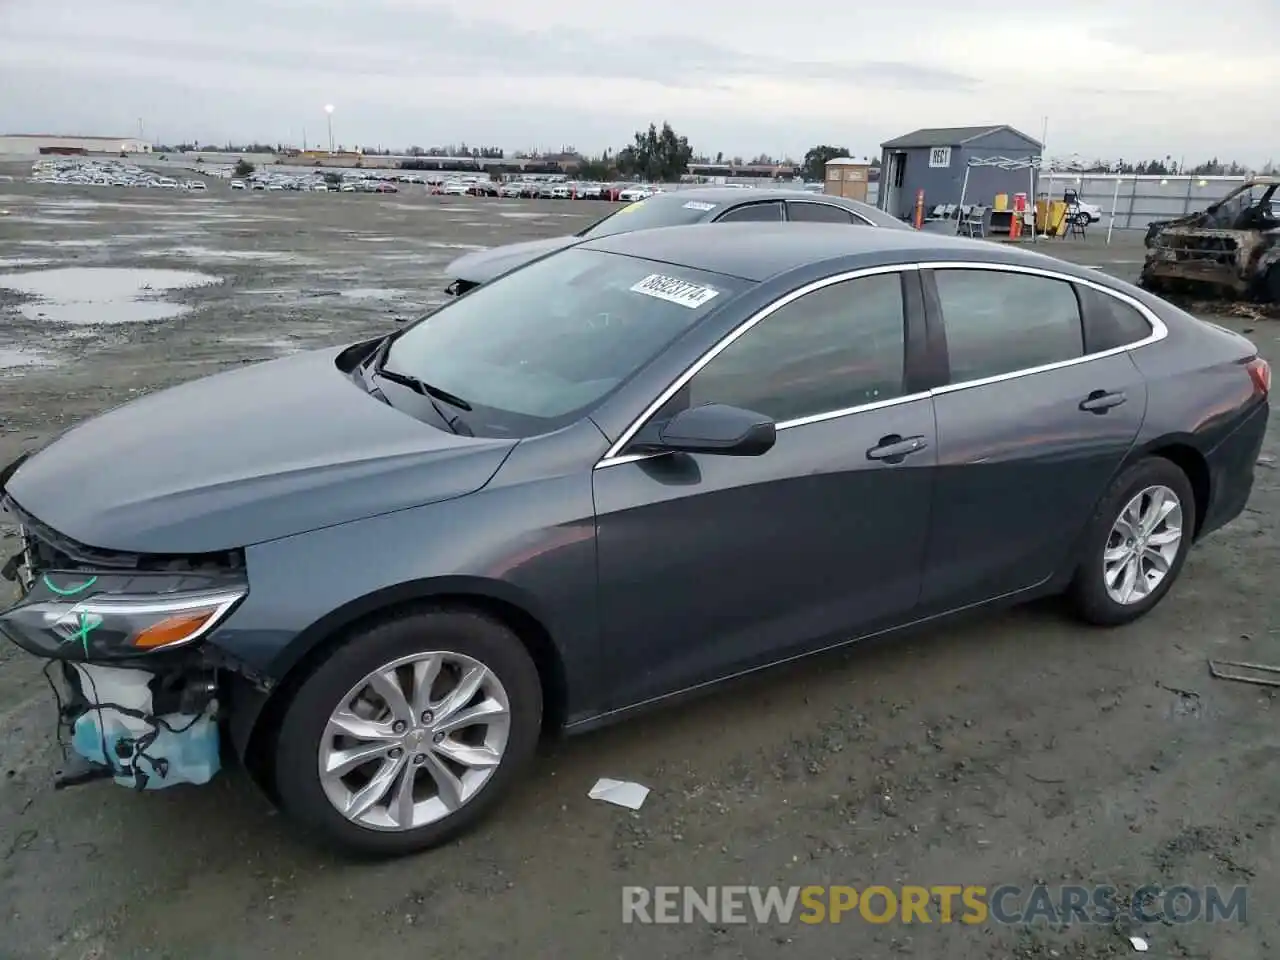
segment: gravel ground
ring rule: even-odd
[[[226,776],[205,788],[135,796],[105,783],[54,793],[53,707],[35,661],[4,643],[0,652],[0,958],[214,958],[372,956],[385,960],[431,956],[632,958],[1107,957],[1131,954],[1130,933],[1147,936],[1154,957],[1273,958],[1280,946],[1276,803],[1280,756],[1275,697],[1265,688],[1209,679],[1205,657],[1280,663],[1277,534],[1280,499],[1273,426],[1248,512],[1193,553],[1173,594],[1145,621],[1113,632],[1080,629],[1049,603],[818,658],[740,683],[699,701],[556,746],[497,815],[459,843],[428,855],[378,866],[341,863],[298,843],[241,776]],[[218,184],[205,195],[38,186],[0,182],[0,275],[0,314],[0,462],[84,417],[146,391],[240,364],[386,330],[442,298],[443,266],[465,249],[574,230],[604,211],[596,204],[399,196],[231,193]],[[1081,926],[807,924],[627,926],[620,921],[623,885],[802,884],[1034,884],[1111,884],[1128,893],[1146,884],[1249,885],[1247,922]],[[1141,258],[1140,240],[1125,235],[1108,248],[1098,241],[1053,244],[1058,254],[1131,279]],[[654,791],[638,813],[586,799],[597,776],[638,779]],[[1280,362],[1280,328],[1271,321],[1226,317],[1219,322],[1250,333],[1273,364]],[[200,272],[205,277],[152,273],[49,274],[53,270],[88,267]]]

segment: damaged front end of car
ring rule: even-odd
[[[1141,276],[1141,285],[1157,293],[1197,290],[1237,299],[1251,299],[1280,304],[1280,221],[1275,204],[1280,181],[1256,180],[1247,182],[1202,212],[1172,220],[1150,224],[1146,238],[1147,252]]]
[[[58,739],[75,753],[54,783],[58,788],[107,777],[138,790],[208,782],[221,768],[220,726],[225,673],[235,668],[216,647],[202,642],[248,595],[243,556],[237,552],[197,557],[150,556],[101,550],[70,541],[25,512],[19,504],[5,496],[0,505],[20,531],[20,550],[4,562],[0,575],[17,585],[18,600],[0,611],[0,634],[47,662],[45,671],[59,704]]]

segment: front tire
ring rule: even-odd
[[[1103,626],[1115,626],[1131,622],[1145,615],[1161,601],[1181,572],[1196,527],[1196,506],[1193,489],[1185,473],[1171,461],[1152,456],[1129,467],[1112,483],[1086,530],[1080,560],[1068,595],[1076,614],[1087,623]]]
[[[433,847],[451,840],[480,820],[526,767],[536,751],[542,716],[541,688],[536,668],[519,638],[499,621],[478,612],[428,608],[379,623],[352,635],[303,682],[284,713],[275,750],[274,775],[282,809],[323,843],[356,855],[397,856]]]

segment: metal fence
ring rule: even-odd
[[[1041,171],[1037,192],[1060,200],[1066,190],[1075,190],[1082,201],[1096,205],[1103,211],[1103,224],[1109,224],[1114,213],[1116,229],[1145,229],[1152,221],[1170,219],[1199,211],[1225,196],[1245,181],[1245,177],[1147,176],[1095,174]]]

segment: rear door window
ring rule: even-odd
[[[748,204],[734,208],[719,218],[716,222],[775,222],[783,220],[783,207],[781,202],[777,201],[764,202]]]
[[[941,269],[933,271],[942,312],[952,383],[964,383],[1078,358],[1084,355],[1083,323],[1074,284],[1046,277],[987,269]]]
[[[791,221],[798,222],[819,222],[845,224],[860,224],[864,221],[857,220],[847,211],[835,205],[813,202],[806,202],[788,201],[788,216]]]

